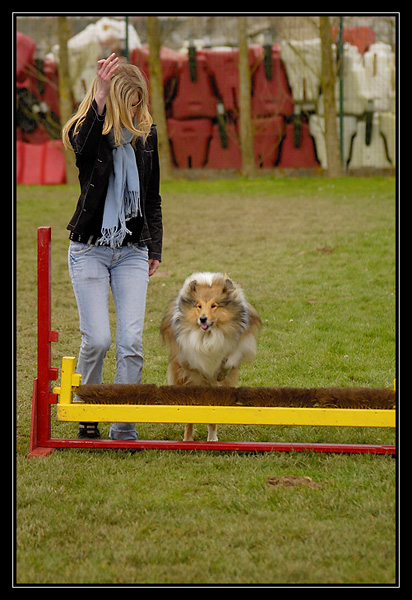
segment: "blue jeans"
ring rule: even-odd
[[[148,252],[146,247],[140,247],[135,244],[115,249],[105,246],[96,246],[71,241],[68,254],[69,271],[78,307],[82,340],[77,365],[77,372],[82,375],[82,383],[102,383],[103,360],[111,344],[108,302],[110,286],[111,287],[116,313],[116,368],[115,383],[140,383],[143,365],[142,342],[147,287],[149,278],[148,273]],[[112,423],[109,434],[110,439],[138,439],[134,423]]]

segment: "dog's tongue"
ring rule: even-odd
[[[208,325],[206,324],[202,324],[201,327],[203,330],[207,330],[208,329]]]

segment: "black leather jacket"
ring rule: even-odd
[[[96,227],[100,230],[109,177],[113,167],[112,153],[106,138],[102,133],[105,114],[99,116],[96,104],[94,100],[77,134],[69,133],[70,140],[76,156],[76,164],[79,170],[79,178],[81,191],[75,211],[67,227],[71,231],[70,238],[75,241],[83,241],[90,235],[96,233]],[[137,138],[135,152],[139,174],[141,203],[143,215],[143,226],[138,242],[148,246],[149,258],[161,261],[163,231],[162,222],[161,197],[159,193],[160,177],[156,127],[153,125],[145,144],[142,138]]]

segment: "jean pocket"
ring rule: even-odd
[[[143,256],[148,257],[148,248],[146,245],[142,246],[138,244],[133,244],[132,247],[135,252]]]
[[[95,246],[91,244],[89,244],[78,242],[70,241],[69,250],[69,254],[77,256],[81,256],[89,253]]]

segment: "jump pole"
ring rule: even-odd
[[[128,441],[63,439],[51,438],[51,404],[57,404],[57,417],[59,421],[82,421],[165,422],[175,423],[194,422],[202,423],[213,422],[222,423],[322,425],[331,426],[395,427],[395,410],[388,410],[281,408],[249,408],[214,406],[175,406],[159,405],[155,406],[110,404],[96,405],[73,401],[75,390],[81,383],[81,376],[74,371],[74,357],[65,357],[62,362],[61,385],[51,390],[51,382],[58,378],[58,369],[51,367],[51,342],[57,341],[59,333],[51,330],[51,227],[43,227],[38,229],[38,371],[33,387],[31,437],[29,457],[49,455],[55,448],[108,448],[131,449],[169,449],[235,451],[307,451],[337,453],[351,453],[396,454],[396,447],[391,445],[306,443],[260,442],[186,442],[163,440],[132,440]]]
[[[42,456],[50,454],[54,448],[50,446],[51,438],[51,425],[50,404],[57,404],[57,397],[51,392],[51,381],[58,379],[58,369],[51,366],[51,343],[58,341],[58,331],[51,331],[51,227],[39,227],[37,234],[37,376],[34,380],[33,387],[30,447],[29,456]]]

